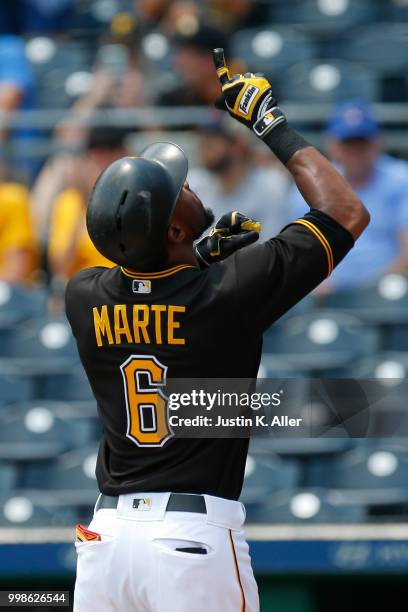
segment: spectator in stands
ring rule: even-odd
[[[98,50],[92,72],[92,86],[89,91],[79,98],[61,124],[57,127],[56,136],[59,142],[63,141],[71,143],[83,137],[90,119],[96,110],[130,110],[143,107],[149,104],[151,100],[149,83],[143,72],[144,68],[140,53],[140,40],[135,21],[131,15],[124,13],[114,17],[111,22],[109,34],[104,37]]]
[[[32,282],[32,276],[37,260],[37,252],[29,206],[29,195],[26,187],[15,182],[0,181],[0,279],[12,283],[24,284]]]
[[[403,273],[408,273],[408,164],[381,152],[380,129],[369,106],[362,101],[351,101],[340,105],[334,111],[327,128],[327,149],[330,156],[336,163],[356,193],[370,212],[371,222],[367,230],[344,261],[343,260],[323,286],[323,290],[332,291],[344,288],[369,285],[385,273],[393,271]],[[293,187],[291,194],[291,207],[292,217],[303,215],[306,209],[306,205],[297,189]]]
[[[191,187],[207,205],[212,208],[217,218],[229,211],[236,210],[244,213],[262,223],[261,238],[266,240],[279,232],[288,221],[286,198],[288,180],[285,174],[270,167],[254,165],[254,152],[251,135],[245,128],[230,121],[229,117],[223,118],[198,129],[198,145],[201,167],[191,169],[189,176],[189,183]]]
[[[21,108],[26,109],[31,108],[33,103],[33,94],[34,80],[32,70],[28,61],[25,55],[25,46],[23,40],[14,35],[2,35],[0,38],[0,112],[14,111]],[[4,142],[7,138],[9,131],[3,127],[0,130],[0,142]]]
[[[10,34],[0,36],[0,113],[24,110],[30,110],[34,107],[35,89],[35,83],[32,68],[26,57],[24,41],[18,36]],[[7,144],[12,140],[12,151],[8,150],[8,162],[18,165],[21,174],[25,182],[30,182],[34,174],[38,171],[39,165],[38,161],[31,158],[27,155],[27,142],[31,142],[39,136],[39,131],[32,127],[22,125],[9,128],[5,125],[0,123],[0,146]]]
[[[95,249],[87,233],[85,220],[86,216],[86,208],[88,197],[99,175],[110,163],[126,155],[124,144],[124,131],[119,128],[93,128],[90,132],[86,152],[82,158],[78,160],[76,181],[59,195],[53,207],[50,226],[48,256],[50,271],[58,282],[63,283],[71,276],[83,268],[99,265],[112,266],[113,264],[107,260]]]
[[[205,3],[189,0],[135,0],[135,12],[145,31],[150,31],[158,28],[167,35],[176,31],[189,30],[194,24],[194,18],[201,20],[206,16],[211,18],[222,30],[233,31],[240,27],[263,24],[265,16],[265,8],[252,0],[209,0]]]
[[[157,101],[159,105],[170,106],[211,105],[219,95],[219,81],[214,68],[211,50],[216,47],[224,47],[227,53],[227,41],[224,33],[210,25],[197,22],[197,26],[191,30],[179,32],[175,35],[173,41],[175,46],[174,57],[175,68],[182,82],[171,86],[172,89],[160,92]]]

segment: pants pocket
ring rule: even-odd
[[[213,548],[207,544],[199,541],[168,538],[159,538],[154,540],[153,539],[153,544],[169,554],[174,554],[177,556],[186,556],[187,558],[191,556],[211,556],[214,552]]]
[[[192,609],[196,612],[208,612],[208,590],[212,582],[216,577],[214,566],[215,550],[210,550],[208,554],[197,554],[176,550],[176,548],[202,548],[207,547],[205,543],[195,541],[162,539],[154,541],[158,557],[158,575],[157,612],[191,612]]]

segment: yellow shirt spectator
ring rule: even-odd
[[[92,243],[87,232],[85,223],[86,207],[83,196],[78,189],[67,189],[60,194],[55,203],[51,219],[49,238],[48,257],[51,268],[54,273],[68,277],[72,276],[82,269],[95,266],[113,267],[115,264],[109,261],[98,252]]]
[[[7,281],[24,283],[30,280],[37,260],[37,249],[29,207],[29,193],[25,186],[15,183],[2,183],[0,187],[0,278]]]

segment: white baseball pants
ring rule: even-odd
[[[259,612],[258,593],[242,528],[245,515],[242,503],[205,495],[207,514],[165,511],[170,493],[138,493],[120,496],[117,509],[101,509],[95,513],[88,529],[99,534],[102,539],[75,543],[78,556],[73,612]],[[198,548],[205,549],[206,555],[175,550],[177,548]],[[133,508],[134,497],[146,499],[146,503]]]

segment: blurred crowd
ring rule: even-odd
[[[68,278],[80,269],[95,265],[112,265],[95,250],[86,232],[85,214],[88,197],[97,177],[114,159],[139,152],[141,134],[153,140],[163,128],[159,108],[208,108],[208,113],[197,121],[173,122],[169,113],[165,126],[188,143],[192,161],[189,177],[190,185],[217,216],[236,208],[262,222],[261,240],[271,238],[290,221],[306,212],[307,206],[283,167],[251,134],[211,108],[220,90],[209,50],[224,46],[233,72],[247,70],[245,59],[229,52],[231,35],[238,30],[258,27],[264,23],[265,3],[248,0],[171,1],[167,0],[16,0],[3,3],[0,13],[0,280],[31,286],[45,283],[53,294],[60,295]],[[371,105],[362,99],[350,99],[334,105],[324,132],[324,149],[356,191],[371,213],[371,224],[348,258],[318,291],[322,294],[345,288],[368,285],[388,271],[408,273],[408,163],[385,153],[380,128]],[[59,71],[72,52],[70,44],[74,39],[86,56],[90,71],[78,70],[63,86],[73,94],[51,128],[32,122],[28,125],[12,112],[54,109],[60,99]],[[44,78],[47,56],[60,57],[60,64],[45,75],[55,87],[39,91],[39,78]],[[130,112],[151,110],[147,127],[133,125]],[[49,91],[55,91],[55,97],[47,99]]]

